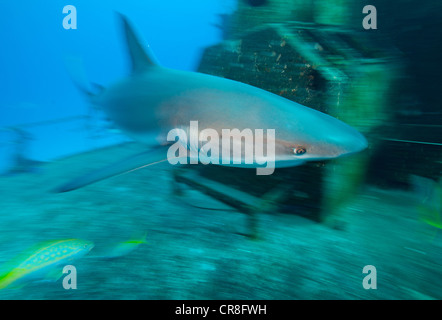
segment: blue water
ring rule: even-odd
[[[235,7],[235,1],[194,1],[148,1],[142,4],[138,1],[93,1],[75,1],[78,17],[76,30],[64,30],[62,23],[65,16],[62,12],[64,6],[70,4],[57,1],[50,1],[43,4],[27,1],[13,3],[5,1],[0,4],[2,18],[0,24],[0,38],[5,46],[1,53],[0,68],[2,75],[2,89],[0,127],[68,117],[87,114],[89,107],[81,93],[73,88],[71,79],[66,68],[66,58],[74,57],[82,60],[88,79],[92,82],[106,86],[129,72],[126,50],[116,12],[129,16],[138,32],[142,32],[143,38],[152,48],[161,64],[167,67],[195,71],[204,48],[219,42],[222,33],[213,25],[219,23],[219,14],[230,13]],[[54,159],[54,148],[46,147],[34,152],[33,156],[45,160],[49,152]],[[73,143],[71,154],[83,149],[78,141]],[[60,150],[55,156],[67,155]]]

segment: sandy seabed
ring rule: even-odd
[[[409,192],[394,190],[384,190],[366,186],[344,210],[345,226],[339,231],[293,214],[271,213],[258,213],[258,239],[252,239],[240,234],[246,227],[246,216],[231,209],[221,210],[205,210],[191,205],[212,206],[215,201],[194,190],[187,190],[184,197],[174,195],[170,164],[163,164],[108,179],[72,192],[58,194],[50,192],[52,188],[92,169],[99,168],[123,157],[140,151],[142,147],[134,142],[74,156],[44,165],[39,172],[0,178],[1,209],[0,220],[0,266],[27,248],[41,241],[76,238],[94,241],[95,247],[88,255],[72,263],[77,269],[77,290],[64,290],[61,279],[55,282],[36,282],[19,289],[0,289],[0,299],[442,299],[442,236],[430,226],[419,221],[415,196]],[[145,232],[148,242],[125,256],[111,260],[98,257],[105,248]],[[364,290],[362,283],[365,276],[362,272],[365,265],[374,265],[377,271],[377,290]]]

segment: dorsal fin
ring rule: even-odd
[[[127,18],[123,15],[119,14],[123,24],[123,27],[127,45],[132,64],[132,73],[138,73],[146,71],[149,67],[158,66],[157,60],[147,45],[147,50],[145,50],[136,35]]]

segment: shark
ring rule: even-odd
[[[146,146],[146,151],[116,162],[104,168],[85,174],[55,188],[56,193],[71,191],[104,179],[166,161],[167,148],[172,144],[167,139],[168,132],[177,128],[187,129],[191,121],[198,121],[199,128],[211,128],[222,135],[223,129],[254,130],[258,129],[275,130],[274,145],[274,159],[276,167],[288,167],[301,165],[308,161],[316,161],[336,158],[359,152],[367,148],[367,141],[363,135],[354,128],[331,116],[251,85],[220,77],[196,72],[172,69],[161,66],[149,46],[144,45],[125,16],[118,13],[127,47],[131,65],[131,73],[95,94],[85,85],[78,85],[88,96],[92,104],[102,109],[118,128],[130,137]],[[240,136],[238,141],[232,141],[243,145],[247,142]],[[259,167],[259,163],[243,165],[247,167]]]

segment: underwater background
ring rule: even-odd
[[[0,77],[1,81],[0,112],[0,299],[442,299],[442,179],[442,110],[439,96],[441,66],[442,4],[437,1],[409,1],[291,0],[93,1],[47,1],[43,4],[25,0],[0,2]],[[206,73],[247,83],[336,117],[359,130],[368,139],[368,149],[353,156],[279,169],[271,176],[257,176],[249,170],[204,165],[175,168],[165,163],[111,178],[71,192],[54,194],[53,188],[83,174],[144,150],[144,145],[130,139],[90,103],[73,82],[69,64],[75,60],[74,68],[85,70],[85,77],[97,87],[106,87],[129,74],[129,62],[116,11],[128,17],[144,44],[150,46],[163,67]],[[73,5],[77,11],[77,29],[63,29],[64,6]],[[77,290],[65,289],[62,270],[65,265],[75,265]],[[377,28],[365,30],[363,7],[370,4],[377,9]]]

